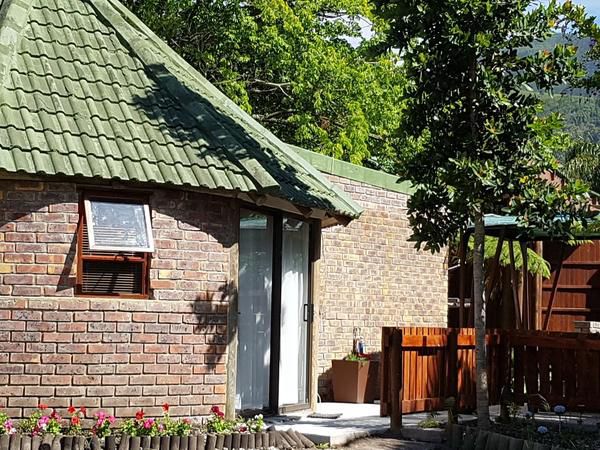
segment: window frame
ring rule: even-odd
[[[148,245],[147,247],[107,246],[97,245],[95,242],[94,228],[93,221],[86,221],[88,236],[89,248],[91,252],[100,251],[129,252],[137,252],[150,253],[154,252],[154,246],[150,211],[148,202],[129,200],[92,196],[85,195],[84,200],[85,217],[92,217],[92,201],[102,201],[114,203],[129,204],[127,205],[137,204],[142,206],[144,211],[146,238]]]
[[[87,224],[87,214],[85,204],[86,199],[104,199],[114,201],[143,203],[147,208],[148,214],[150,214],[150,193],[135,194],[117,191],[100,191],[82,190],[80,194],[79,207],[79,214],[77,230],[77,237],[76,262],[77,266],[75,295],[81,297],[96,297],[138,299],[148,299],[150,295],[150,264],[152,253],[136,251],[129,248],[121,252],[128,253],[143,253],[143,256],[135,255],[113,255],[83,254],[84,228]],[[83,269],[85,261],[94,261],[120,263],[136,263],[142,265],[141,293],[122,293],[118,292],[108,293],[91,293],[83,291]],[[105,251],[120,252],[113,250],[88,250],[92,253],[96,251]],[[88,229],[88,245],[90,235]],[[152,241],[152,249],[155,243]]]

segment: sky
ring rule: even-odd
[[[573,3],[585,6],[586,10],[588,14],[596,17],[596,23],[600,23],[600,0],[573,0]]]
[[[597,18],[596,22],[600,24],[600,0],[577,0],[573,3],[582,5],[586,7],[586,11],[591,15],[596,16]]]

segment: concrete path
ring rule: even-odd
[[[293,413],[285,416],[266,419],[267,425],[271,425],[280,430],[292,429],[303,434],[317,444],[322,443],[328,444],[333,447],[343,446],[358,439],[364,439],[356,444],[363,442],[375,443],[363,438],[383,435],[389,431],[389,418],[379,416],[379,404],[325,403],[319,403],[316,412],[320,414],[341,414],[340,418],[332,419],[310,418],[311,411]],[[416,440],[421,440],[422,430],[417,428],[417,424],[428,416],[427,412],[403,415],[403,427],[407,428],[404,435]],[[568,412],[562,419],[566,426],[577,426],[578,419],[588,427],[600,426],[600,414],[580,414]],[[381,441],[381,449],[385,450],[400,449],[427,449],[440,448],[434,444],[411,443],[407,441],[400,441],[392,439],[391,441]],[[558,417],[553,413],[541,413],[537,415],[537,421],[558,421]],[[461,414],[458,421],[462,423],[475,420],[475,416]],[[499,414],[499,407],[493,405],[489,410],[493,418]],[[438,421],[446,422],[446,412],[438,412]],[[350,446],[347,448],[366,449],[370,447],[355,447]],[[375,450],[380,447],[371,447]],[[522,410],[521,415],[526,411]]]
[[[280,430],[292,429],[303,434],[317,444],[324,443],[334,446],[341,446],[357,439],[384,434],[389,430],[389,418],[379,416],[379,404],[326,403],[319,403],[316,412],[320,414],[342,414],[338,419],[322,419],[309,417],[310,411],[296,413],[282,417],[268,418],[267,423]],[[427,413],[404,415],[403,426],[415,426],[426,417]],[[402,449],[411,447],[398,447]]]
[[[343,447],[338,447],[337,450],[443,450],[447,449],[438,444],[434,444],[410,441],[402,440],[391,437],[367,437],[355,441]]]

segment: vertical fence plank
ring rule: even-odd
[[[390,391],[391,397],[389,401],[391,409],[391,431],[396,433],[400,431],[402,426],[402,410],[403,388],[403,381],[402,376],[403,372],[402,331],[396,328],[391,336],[391,353],[389,370],[390,382]]]

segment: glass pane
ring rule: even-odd
[[[273,240],[273,217],[242,210],[240,220],[239,261],[239,337],[236,397],[236,409],[248,410],[266,408],[269,404],[269,398],[271,327]]]
[[[308,302],[309,276],[309,223],[286,217],[283,222],[282,251],[281,334],[281,345],[279,373],[279,405],[306,403],[308,399],[308,324],[305,320],[305,306]]]
[[[150,225],[147,221],[146,206],[142,204],[113,202],[106,200],[89,200],[91,217],[87,218],[89,230],[93,233],[93,244],[90,249],[114,249],[118,250],[131,248],[136,249],[149,249],[151,245],[151,238]]]

